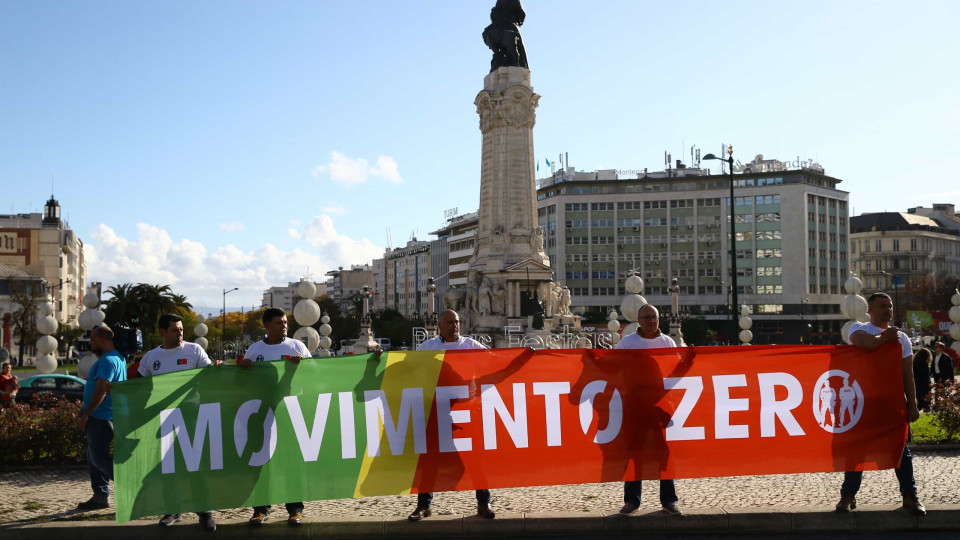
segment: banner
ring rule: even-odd
[[[656,479],[880,469],[897,467],[907,433],[899,344],[891,343],[869,353],[849,346],[771,346],[683,348],[646,350],[508,350],[385,352],[379,359],[373,355],[256,363],[250,370],[226,365],[137,379],[113,385],[117,522],[143,516],[314,500],[435,491]]]

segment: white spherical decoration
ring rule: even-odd
[[[620,306],[620,310],[626,320],[633,322],[637,321],[638,319],[639,310],[647,303],[645,299],[638,294],[630,294],[625,296]]]
[[[587,337],[581,337],[576,340],[575,348],[589,349],[593,347],[592,341]]]
[[[862,281],[858,278],[854,276],[850,276],[845,282],[844,287],[847,293],[855,295],[859,294],[863,287]]]
[[[51,315],[37,317],[36,326],[37,330],[42,334],[52,334],[58,329],[58,323],[56,318]]]
[[[621,337],[627,336],[631,334],[636,333],[639,326],[639,322],[632,322],[627,325],[622,329],[621,333]]]
[[[317,352],[317,357],[329,357],[330,355],[328,348],[325,348],[321,347]]]
[[[40,316],[48,316],[53,315],[54,311],[54,307],[53,303],[49,302],[43,302],[38,305],[37,310]]]
[[[293,338],[304,342],[309,350],[312,351],[316,350],[320,344],[320,337],[317,331],[311,327],[305,326],[300,328],[294,333]]]
[[[948,313],[950,320],[954,323],[960,323],[960,306],[954,306],[950,308]]]
[[[298,286],[297,292],[300,297],[306,299],[313,299],[316,294],[316,287],[314,283],[310,281],[301,281]]]
[[[739,327],[743,330],[749,330],[752,326],[752,319],[747,316],[743,316],[738,319]]]
[[[608,315],[608,320],[617,320],[619,317],[618,313],[614,310],[612,310]]]
[[[98,358],[93,352],[88,352],[80,358],[77,368],[77,375],[83,379],[87,379],[91,368]]]
[[[855,294],[851,294],[845,297],[841,306],[841,310],[845,317],[858,320],[867,313],[868,307],[867,301],[861,296]]]
[[[952,339],[960,341],[960,323],[955,323],[951,325],[949,330],[949,334]]]
[[[209,330],[206,324],[202,323],[198,323],[194,328],[194,332],[195,336],[200,337],[205,337],[208,333]]]
[[[332,328],[329,324],[325,323],[321,324],[318,330],[319,334],[323,336],[329,336],[332,332]]]
[[[207,339],[203,336],[195,338],[194,343],[198,345],[203,349],[207,349],[208,345],[209,344]]]
[[[326,314],[325,314],[321,317],[320,322],[324,324],[329,324],[330,320],[330,317]]]
[[[38,357],[36,360],[35,366],[40,373],[47,374],[53,373],[57,367],[57,361],[56,357],[50,354],[45,354]]]
[[[741,316],[748,316],[752,314],[752,310],[749,306],[745,305],[744,304],[741,308],[740,312]]]
[[[960,306],[960,292],[956,292],[951,298],[951,301],[954,306]]]
[[[103,322],[105,315],[102,311],[92,309],[83,310],[78,318],[78,324],[82,330],[87,331],[91,330]]]
[[[36,346],[37,352],[42,355],[54,354],[59,343],[55,337],[48,335],[44,335],[37,339]]]
[[[640,276],[634,275],[629,277],[625,281],[625,289],[628,294],[639,294],[642,292],[644,284],[643,280]]]
[[[753,338],[753,333],[749,330],[745,329],[740,331],[739,338],[742,343],[750,343]]]
[[[607,325],[608,330],[612,332],[617,332],[620,328],[621,326],[618,320],[610,320]]]
[[[851,326],[853,325],[855,321],[848,321],[841,327],[841,337],[844,343],[850,344],[849,341],[849,334]]]
[[[611,345],[616,345],[622,337],[619,334],[614,332],[610,334],[610,341]]]
[[[89,292],[82,297],[82,303],[86,308],[91,309],[95,309],[99,307],[100,303],[100,299],[95,292]]]
[[[294,317],[298,324],[304,327],[311,326],[319,320],[320,316],[320,309],[318,304],[312,299],[303,299],[294,307]]]
[[[329,336],[325,335],[320,337],[319,343],[319,347],[324,350],[331,348],[332,344],[332,340]]]
[[[204,313],[201,313],[197,314],[196,319],[199,323],[205,323],[207,319],[206,315],[202,314]]]

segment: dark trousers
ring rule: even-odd
[[[417,504],[418,507],[430,507],[433,499],[433,492],[418,493]],[[491,500],[491,494],[489,490],[485,489],[481,490],[476,490],[476,497],[478,504],[489,504]]]
[[[632,503],[639,506],[641,502],[642,481],[626,481],[624,484],[624,503]],[[669,480],[660,480],[660,501],[662,505],[678,502],[678,498],[675,488],[675,481],[671,479]]]
[[[109,495],[109,481],[113,479],[113,465],[110,453],[110,445],[113,439],[113,426],[112,421],[99,419],[92,416],[88,418],[85,431],[87,439],[87,446],[86,455],[90,470],[91,485],[95,499],[106,502]]]
[[[304,506],[302,502],[297,502],[293,503],[286,503],[285,506],[289,515],[292,515],[298,513],[302,513],[304,509]],[[271,506],[257,506],[259,507],[254,507],[254,511],[260,513],[267,514]]]
[[[900,466],[894,470],[899,484],[899,488],[902,495],[916,494],[917,490],[913,472],[912,455],[908,446],[905,445],[901,461]],[[858,491],[861,485],[863,471],[851,471],[845,473],[841,491],[841,495],[855,495]]]

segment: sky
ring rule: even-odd
[[[223,289],[240,288],[227,296],[228,310],[259,305],[263,290],[308,276],[320,281],[329,269],[368,262],[412,238],[426,239],[444,223],[444,210],[474,211],[478,207],[481,135],[473,102],[489,69],[490,53],[480,38],[495,0],[350,1],[72,1],[0,1],[0,213],[39,212],[53,191],[69,224],[85,243],[89,278],[110,285],[128,282],[167,284],[205,311],[219,310]],[[835,2],[576,0],[524,0],[527,18],[522,30],[535,91],[541,95],[533,139],[542,177],[561,152],[577,170],[663,168],[665,151],[689,163],[691,145],[706,155],[732,143],[735,158],[745,163],[761,153],[765,158],[815,160],[849,192],[854,214],[960,202],[960,183],[952,163],[960,149],[958,1],[845,1]]]

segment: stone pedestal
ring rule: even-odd
[[[475,100],[482,136],[481,190],[475,252],[471,260],[467,287],[460,312],[468,333],[502,333],[508,319],[524,318],[536,311],[532,301],[523,302],[526,296],[544,301],[552,289],[552,271],[549,260],[544,251],[544,236],[536,217],[535,167],[532,130],[539,97],[532,89],[529,70],[518,67],[502,67],[485,76],[484,87]]]

